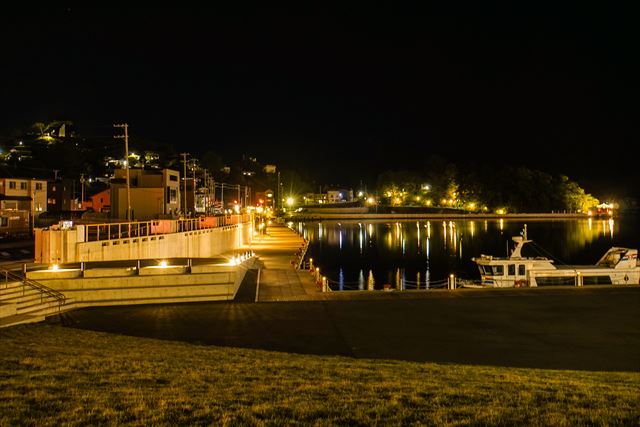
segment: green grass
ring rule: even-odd
[[[71,329],[49,324],[37,324],[0,329],[0,426],[33,425],[277,425],[540,425],[548,426],[579,425],[640,425],[640,373],[565,371],[487,367],[302,355],[243,349],[203,346]]]

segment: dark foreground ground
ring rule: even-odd
[[[338,295],[322,301],[271,302],[267,303],[227,302],[92,308],[67,313],[62,320],[68,327],[212,345],[253,348],[294,353],[349,356],[357,358],[373,358],[539,368],[616,371],[640,371],[640,287],[616,288],[587,288],[432,291],[428,294],[390,293]]]

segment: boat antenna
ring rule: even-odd
[[[521,233],[522,236],[525,241],[528,240],[527,233],[527,225],[525,222],[523,230]]]

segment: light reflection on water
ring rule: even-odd
[[[386,285],[394,289],[426,289],[446,286],[446,280],[450,273],[462,278],[477,280],[479,276],[477,268],[470,258],[483,254],[506,256],[512,236],[519,235],[526,223],[529,237],[547,252],[524,254],[550,256],[559,264],[593,264],[612,246],[622,246],[635,248],[639,247],[637,217],[622,217],[614,219],[527,220],[505,219],[396,221],[392,220],[362,221],[331,221],[296,223],[293,227],[310,242],[307,254],[329,279],[331,288],[335,290],[364,289],[381,289]]]

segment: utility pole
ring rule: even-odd
[[[85,196],[84,191],[84,185],[85,183],[84,174],[81,174],[80,183],[81,181],[81,201],[80,208],[82,209]]]
[[[120,138],[124,139],[125,145],[125,154],[126,176],[127,204],[127,208],[126,217],[127,221],[131,221],[131,207],[130,184],[129,164],[128,159],[129,155],[128,144],[128,123],[122,124],[114,124],[113,127],[116,128],[124,128],[124,135],[117,135],[113,137],[120,140]]]
[[[208,178],[208,174],[207,169],[204,169],[204,186],[205,190],[204,201],[204,207],[205,215],[210,213],[209,212],[209,195]]]
[[[184,170],[183,177],[184,181],[183,188],[184,195],[183,200],[184,198],[184,204],[183,211],[186,217],[187,201],[187,185],[186,181],[187,165],[187,156],[190,154],[185,152],[186,153],[182,153],[179,155],[183,156]]]
[[[192,159],[192,163],[193,189],[193,194],[194,212],[194,216],[196,212],[196,159]]]
[[[277,197],[275,209],[276,209],[276,212],[280,206],[280,209],[282,206],[280,182],[280,171],[278,171],[277,174]]]

